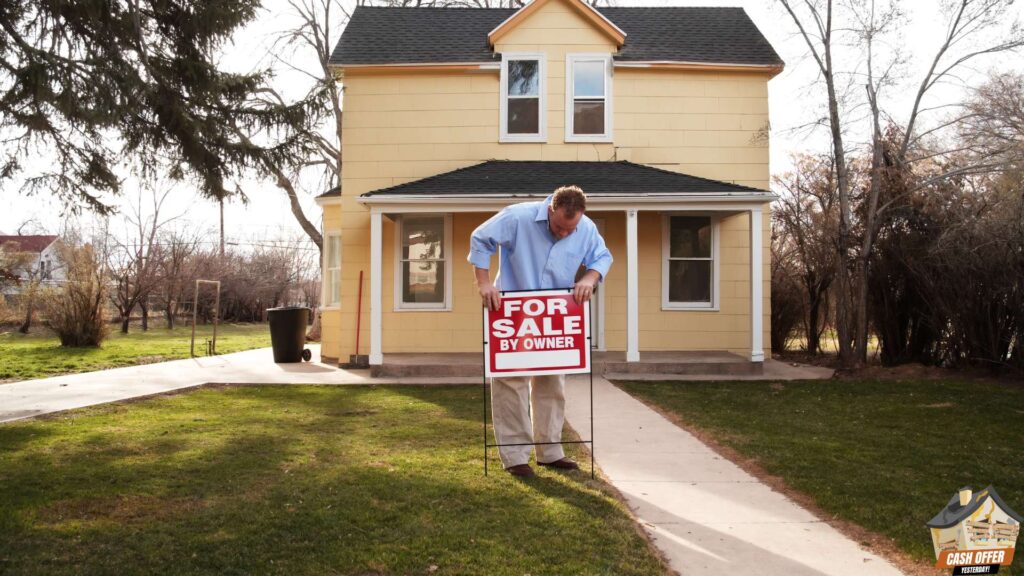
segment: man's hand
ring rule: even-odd
[[[492,311],[496,311],[499,310],[501,302],[501,293],[491,284],[478,284],[478,288],[482,301],[482,306],[487,307]]]
[[[576,282],[573,288],[573,293],[574,299],[577,304],[581,304],[590,300],[593,294],[595,288],[600,278],[600,273],[594,270],[587,270],[585,274]]]
[[[497,311],[500,307],[501,301],[501,294],[491,282],[489,278],[489,270],[475,267],[475,273],[476,285],[482,300],[482,306],[488,308],[493,311]]]

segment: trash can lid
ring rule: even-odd
[[[286,306],[282,307],[268,308],[267,310],[268,312],[273,311],[278,311],[301,310],[309,310],[310,308],[302,306]]]

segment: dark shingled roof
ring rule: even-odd
[[[578,185],[588,194],[614,193],[619,194],[670,193],[721,193],[725,192],[756,193],[765,191],[754,188],[707,179],[623,161],[610,162],[560,161],[521,161],[491,160],[479,164],[395,186],[366,193],[362,197],[394,195],[475,195],[486,196],[546,195],[563,185]]]
[[[394,8],[358,6],[331,55],[330,64],[337,65],[419,63],[469,63],[498,61],[501,57],[488,46],[487,34],[514,13],[515,9],[468,8]],[[692,7],[610,7],[597,9],[627,34],[625,43],[614,59],[618,61],[649,61],[654,60],[751,65],[783,65],[782,61],[742,8]]]
[[[984,502],[988,498],[984,496],[990,496],[1001,509],[1008,515],[1019,523],[1024,522],[1020,516],[1003,501],[991,484],[981,492],[973,493],[970,502],[965,506],[960,506],[959,493],[954,494],[946,507],[927,523],[927,527],[938,528],[948,528],[960,522],[976,511]]]

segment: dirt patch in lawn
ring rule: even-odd
[[[54,525],[66,522],[75,522],[110,521],[120,523],[151,522],[155,520],[163,520],[186,513],[190,513],[205,507],[206,503],[201,498],[193,497],[162,498],[132,495],[107,498],[98,498],[94,497],[57,501],[39,511],[39,519],[44,523]]]
[[[899,548],[893,539],[868,530],[857,524],[836,518],[819,507],[811,497],[790,487],[781,477],[768,473],[756,459],[747,457],[734,449],[721,443],[709,433],[681,420],[676,414],[663,410],[654,404],[643,402],[647,406],[657,412],[676,425],[690,433],[720,456],[732,462],[767,485],[773,490],[782,494],[802,507],[824,522],[836,529],[866,549],[886,559],[908,576],[938,576],[948,574],[930,564],[915,560]]]

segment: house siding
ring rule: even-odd
[[[615,69],[613,83],[614,143],[564,143],[565,53],[616,51],[614,45],[564,3],[551,1],[500,40],[498,52],[544,52],[547,56],[547,143],[499,143],[499,74],[495,71],[398,72],[392,73],[346,71],[344,80],[343,175],[341,203],[324,206],[324,229],[342,231],[342,306],[324,311],[323,355],[345,361],[355,350],[356,303],[360,270],[364,272],[360,353],[369,353],[369,211],[355,200],[361,194],[494,159],[519,160],[625,160],[767,190],[769,182],[767,129],[767,74]],[[728,350],[748,356],[750,350],[749,283],[749,227],[746,213],[721,219],[721,299],[719,311],[661,311],[661,216],[656,213],[640,212],[640,350]],[[383,229],[382,299],[382,352],[438,352],[479,350],[482,321],[470,266],[465,263],[469,234],[488,214],[456,214],[453,219],[452,276],[452,311],[394,311],[394,223],[385,217]],[[626,349],[625,221],[622,212],[594,213],[606,221],[605,236],[616,260],[606,284],[606,347],[610,350]],[[765,350],[768,343],[770,307],[770,212],[767,204],[763,212]]]

